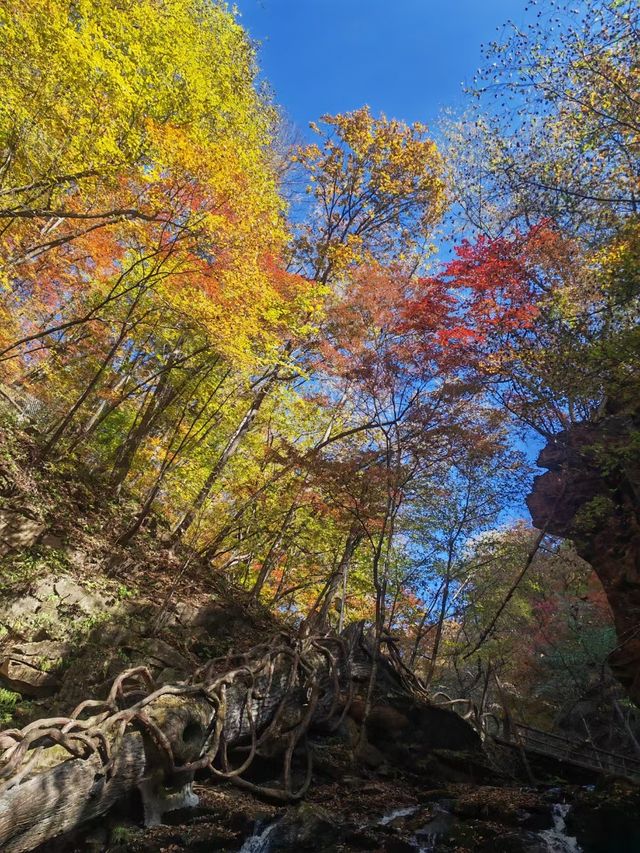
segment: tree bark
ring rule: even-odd
[[[119,714],[129,716],[121,736],[114,713],[90,726],[80,721],[78,731],[98,745],[106,744],[113,760],[111,767],[105,763],[104,749],[93,748],[83,757],[73,756],[65,746],[51,744],[70,720],[42,721],[42,743],[34,743],[7,779],[0,779],[0,849],[5,853],[24,853],[107,812],[116,802],[137,788],[142,792],[146,823],[158,823],[164,811],[197,803],[189,788],[196,768],[210,760],[220,768],[219,743],[234,747],[274,723],[276,736],[281,725],[289,732],[302,729],[337,707],[336,687],[346,691],[345,668],[339,664],[340,678],[334,678],[330,655],[311,640],[287,643],[271,651],[263,646],[264,654],[234,670],[206,677],[196,685],[183,684],[162,688]],[[18,739],[8,732],[0,734],[0,774],[8,756]],[[315,691],[318,700],[310,705],[309,690]],[[177,788],[177,794],[166,796],[165,787]],[[71,742],[76,751],[84,744],[77,738]],[[218,775],[233,775],[224,771],[224,758]],[[309,665],[313,673],[314,687],[308,678]],[[213,739],[218,720],[222,726]],[[305,659],[304,676],[299,661]]]
[[[237,450],[243,437],[247,433],[256,417],[264,401],[278,378],[278,367],[266,377],[248,409],[220,454],[194,501],[173,530],[171,540],[176,542],[187,532],[204,506],[217,480],[229,461]]]

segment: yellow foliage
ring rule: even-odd
[[[308,191],[316,198],[319,234],[302,233],[298,241],[298,252],[308,273],[324,281],[332,277],[339,277],[349,268],[372,257],[381,262],[404,257],[426,240],[443,213],[445,205],[445,190],[442,159],[425,126],[418,123],[409,126],[399,121],[373,117],[366,106],[353,112],[335,116],[324,116],[322,120],[327,129],[322,131],[316,124],[311,128],[324,138],[322,145],[312,144],[300,149],[295,158],[307,171],[312,181]]]
[[[270,258],[279,257],[286,239],[283,210],[269,148],[276,113],[256,86],[253,47],[225,4],[203,0],[32,0],[8,0],[0,10],[2,101],[0,105],[0,187],[5,220],[13,209],[24,213],[11,221],[2,245],[5,268],[22,265],[18,275],[33,274],[32,260],[51,248],[41,237],[51,226],[77,253],[58,257],[58,268],[83,260],[89,277],[119,273],[118,257],[133,251],[136,256],[154,248],[171,255],[172,270],[157,290],[163,302],[208,330],[213,344],[229,356],[247,356],[257,333],[274,336],[284,300],[272,278]],[[112,245],[97,236],[96,226],[110,229]],[[88,221],[91,238],[81,232]]]

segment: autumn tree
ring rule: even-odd
[[[289,275],[297,274],[314,283],[320,295],[328,305],[334,299],[340,300],[349,272],[368,259],[380,263],[407,252],[418,238],[424,241],[442,214],[444,190],[441,174],[441,161],[435,145],[421,125],[408,126],[385,118],[374,119],[367,108],[325,120],[330,132],[323,134],[323,146],[314,144],[300,148],[294,155],[308,181],[311,199],[307,220],[300,225],[290,248]],[[215,460],[201,488],[175,528],[174,537],[180,537],[188,530],[205,505],[216,482],[255,420],[266,399],[281,381],[292,372],[302,374],[308,366],[314,342],[289,332],[272,364],[261,376],[254,395],[220,455]]]
[[[529,4],[523,29],[508,21],[500,39],[487,45],[484,64],[471,87],[472,103],[463,121],[449,123],[449,165],[452,195],[474,227],[488,236],[498,236],[511,226],[530,227],[545,217],[594,246],[610,238],[628,217],[637,214],[639,113],[637,45],[639,26],[637,3],[602,0],[583,6],[550,0]]]
[[[462,249],[465,264],[450,269],[463,280],[523,278],[537,312],[534,325],[524,324],[492,345],[502,350],[501,357],[486,355],[501,401],[524,423],[548,438],[576,422],[599,418],[609,398],[630,396],[637,357],[638,282],[633,270],[637,249],[638,129],[640,125],[637,58],[638,11],[635,3],[602,1],[581,8],[546,1],[530,9],[525,29],[507,24],[504,38],[488,47],[485,65],[473,86],[474,103],[463,121],[449,123],[448,167],[458,226],[468,230]]]
[[[123,544],[135,534],[155,505],[172,517],[214,455],[222,452],[240,408],[254,391],[256,379],[278,359],[283,337],[311,327],[317,300],[301,277],[287,274],[280,258],[286,239],[275,158],[269,147],[275,133],[276,112],[256,84],[254,54],[246,34],[223,4],[191,2],[106,4],[89,0],[76,4],[14,4],[3,9],[5,99],[0,114],[2,253],[1,358],[5,397],[21,408],[21,400],[38,399],[39,458],[48,463],[62,448],[106,477],[111,490],[133,485],[143,503],[120,537]]]

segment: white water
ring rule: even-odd
[[[269,836],[277,825],[277,821],[269,824],[261,830],[244,841],[239,853],[268,853],[270,845]]]
[[[553,827],[547,830],[542,831],[538,834],[546,844],[549,853],[582,853],[582,848],[579,846],[576,838],[566,834],[566,817],[571,807],[567,804],[559,804],[554,804],[552,809]]]
[[[583,853],[575,837],[567,836],[566,817],[571,807],[567,804],[557,803],[552,808],[553,828],[539,832],[538,836],[546,846],[548,853]],[[416,853],[434,853],[438,840],[450,830],[452,816],[444,809],[438,809],[437,812],[420,833]],[[270,845],[270,836],[279,821],[275,821],[260,829],[245,841],[239,853],[269,853]],[[397,818],[410,816],[419,810],[419,805],[394,810],[380,819],[378,825],[387,825]]]
[[[417,812],[420,806],[411,806],[397,809],[384,816],[379,820],[378,825],[383,826],[387,825],[397,818],[409,816]]]

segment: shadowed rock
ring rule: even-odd
[[[592,565],[602,584],[612,611],[619,643],[609,659],[612,670],[636,704],[640,704],[640,451],[638,439],[640,432],[640,412],[617,411],[615,404],[610,404],[608,414],[597,424],[579,424],[555,437],[540,453],[537,464],[550,470],[536,479],[527,503],[535,526],[542,529],[546,524],[550,533],[574,540],[578,554]]]

